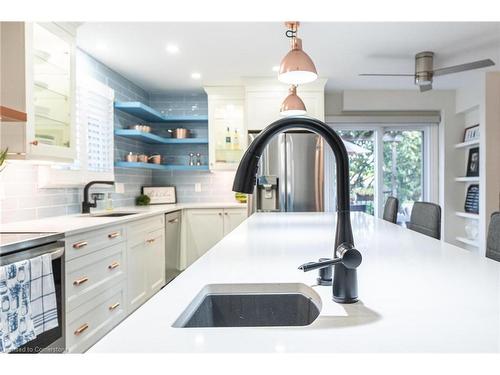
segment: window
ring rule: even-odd
[[[398,223],[403,225],[409,220],[414,201],[437,201],[437,167],[438,163],[437,142],[437,122],[421,123],[414,122],[402,123],[377,123],[365,121],[358,123],[351,123],[329,122],[342,138],[348,151],[350,164],[350,198],[352,211],[360,211],[381,217],[387,196],[395,196],[400,201],[400,207],[398,215]],[[335,203],[330,198],[326,211],[335,211]],[[333,153],[325,161],[326,168],[334,162]],[[325,189],[335,190],[326,185]]]
[[[114,90],[83,73],[78,72],[76,82],[76,139],[77,157],[73,164],[61,164],[53,166],[44,166],[40,168],[39,179],[39,186],[45,188],[83,185],[92,180],[114,180],[114,115],[113,110]]]

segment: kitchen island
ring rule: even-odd
[[[332,288],[327,286],[316,286],[317,271],[303,273],[296,268],[303,263],[332,256],[336,215],[328,213],[261,213],[253,215],[91,348],[89,352],[302,352],[500,352],[500,264],[473,253],[362,213],[351,213],[355,245],[363,255],[363,261],[358,270],[359,302],[347,305],[335,304],[331,298]],[[206,284],[233,284],[237,283],[302,283],[312,287],[322,299],[320,316],[310,326],[296,327],[218,328],[176,328],[171,326]]]

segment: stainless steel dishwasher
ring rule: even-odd
[[[165,251],[166,273],[166,282],[167,284],[179,274],[180,274],[180,260],[181,238],[181,210],[165,214]]]

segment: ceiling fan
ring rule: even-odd
[[[364,73],[358,75],[363,76],[403,76],[414,77],[415,84],[418,85],[421,92],[432,90],[433,77],[450,74],[487,67],[496,64],[490,59],[486,59],[463,64],[454,66],[437,69],[433,69],[433,63],[434,53],[429,51],[426,51],[415,54],[415,74],[376,74]]]

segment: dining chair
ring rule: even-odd
[[[436,204],[428,202],[415,202],[413,206],[409,223],[407,223],[407,228],[434,238],[439,239],[441,238],[441,207]]]
[[[494,212],[491,216],[490,224],[489,224],[487,241],[486,250],[486,257],[500,262],[500,212]]]
[[[389,222],[396,224],[397,222],[397,217],[399,205],[399,202],[397,198],[390,196],[389,196],[386,201],[384,208],[383,217],[383,219]]]

